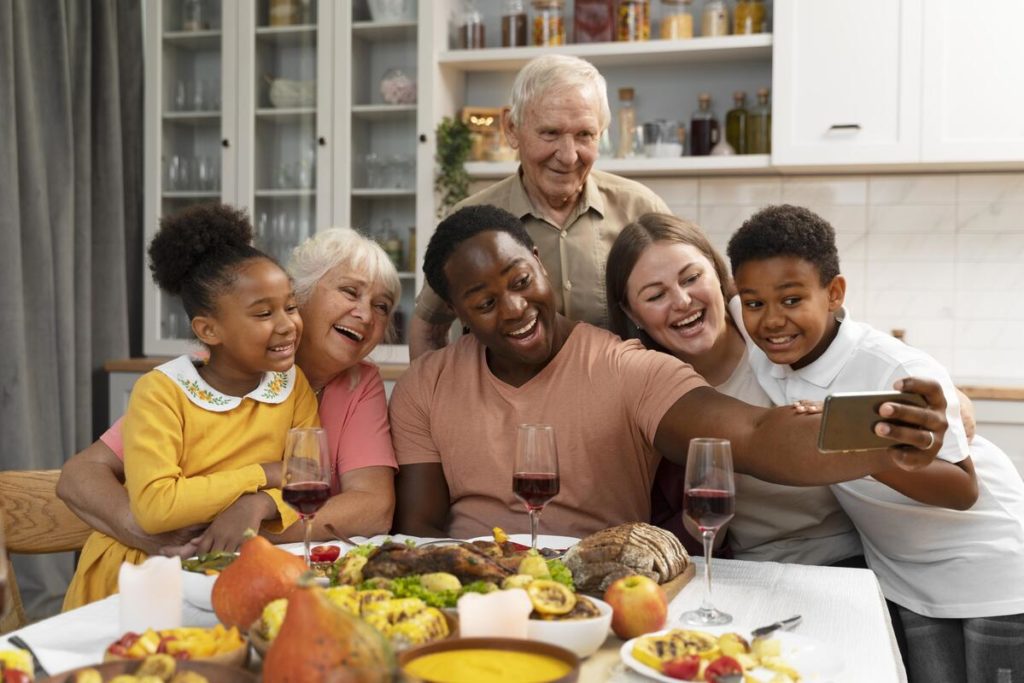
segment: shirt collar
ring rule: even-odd
[[[603,218],[605,211],[604,199],[597,184],[594,180],[594,170],[592,169],[586,179],[581,197],[573,211],[567,225],[572,223],[575,219],[592,209]],[[516,175],[518,182],[513,183],[509,189],[507,205],[509,211],[521,219],[527,216],[533,216],[539,219],[543,218],[535,214],[533,204],[525,188],[522,165],[520,165]]]
[[[270,404],[278,404],[283,402],[290,396],[295,384],[295,365],[286,372],[266,372],[257,387],[243,397],[230,396],[220,392],[208,384],[200,375],[191,358],[185,354],[155,368],[171,379],[195,405],[213,412],[227,412],[240,405],[244,398],[250,398],[258,402]]]
[[[840,308],[835,317],[839,322],[839,328],[835,337],[821,356],[810,364],[798,370],[793,370],[787,365],[772,364],[771,373],[773,378],[784,379],[797,374],[802,380],[821,388],[826,388],[830,386],[856,351],[865,332],[861,326],[855,325],[844,308]]]

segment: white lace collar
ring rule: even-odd
[[[193,404],[213,412],[227,412],[238,406],[244,398],[250,398],[256,401],[271,404],[281,403],[289,397],[294,387],[296,370],[294,366],[285,372],[269,372],[265,373],[258,386],[252,391],[242,397],[226,395],[213,388],[201,377],[189,356],[183,355],[159,366],[155,369],[172,379],[182,390]]]

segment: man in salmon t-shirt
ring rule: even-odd
[[[661,456],[684,463],[690,438],[712,436],[731,440],[736,471],[787,485],[828,484],[857,478],[897,466],[920,467],[932,460],[942,443],[932,443],[928,432],[943,433],[945,400],[937,383],[909,379],[906,386],[926,399],[929,409],[894,403],[891,418],[915,426],[888,424],[894,448],[825,458],[815,448],[820,417],[799,414],[790,408],[759,409],[715,392],[692,368],[670,355],[651,351],[586,323],[574,322],[556,312],[552,290],[531,238],[516,217],[491,205],[466,207],[442,221],[427,247],[424,264],[426,280],[471,331],[454,344],[416,359],[395,387],[389,411],[394,447],[399,464],[395,531],[422,536],[470,537],[487,534],[495,524],[511,532],[529,529],[527,513],[511,490],[517,424],[546,423],[554,425],[562,488],[544,510],[540,528],[549,533],[582,536],[615,524],[650,519],[650,485]]]

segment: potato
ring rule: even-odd
[[[739,654],[746,654],[751,652],[751,647],[747,640],[737,633],[725,633],[718,638],[718,644],[722,654],[734,657]]]
[[[448,591],[457,591],[461,589],[462,585],[458,578],[452,574],[445,572],[433,572],[435,573],[421,574],[420,579],[421,586],[429,591],[435,592]]]
[[[775,638],[758,638],[753,641],[752,648],[753,654],[760,660],[772,657],[779,657],[781,653],[781,644],[779,640]]]
[[[504,579],[501,585],[502,589],[506,590],[514,588],[520,588],[525,589],[531,582],[535,580],[535,577],[529,574],[515,574]]]
[[[551,577],[547,562],[535,551],[531,550],[525,556],[520,563],[516,573],[523,574],[528,574],[538,579],[550,579]]]

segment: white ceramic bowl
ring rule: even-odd
[[[218,575],[208,575],[183,569],[182,576],[183,598],[190,604],[202,610],[213,612],[211,600],[212,589]]]
[[[388,22],[411,21],[416,20],[416,4],[415,0],[368,0],[369,10],[373,21],[380,22]]]
[[[561,646],[572,651],[581,658],[589,656],[599,649],[608,636],[612,614],[612,607],[604,601],[594,598],[590,598],[600,610],[600,617],[559,621],[529,620],[527,630],[528,638]]]

